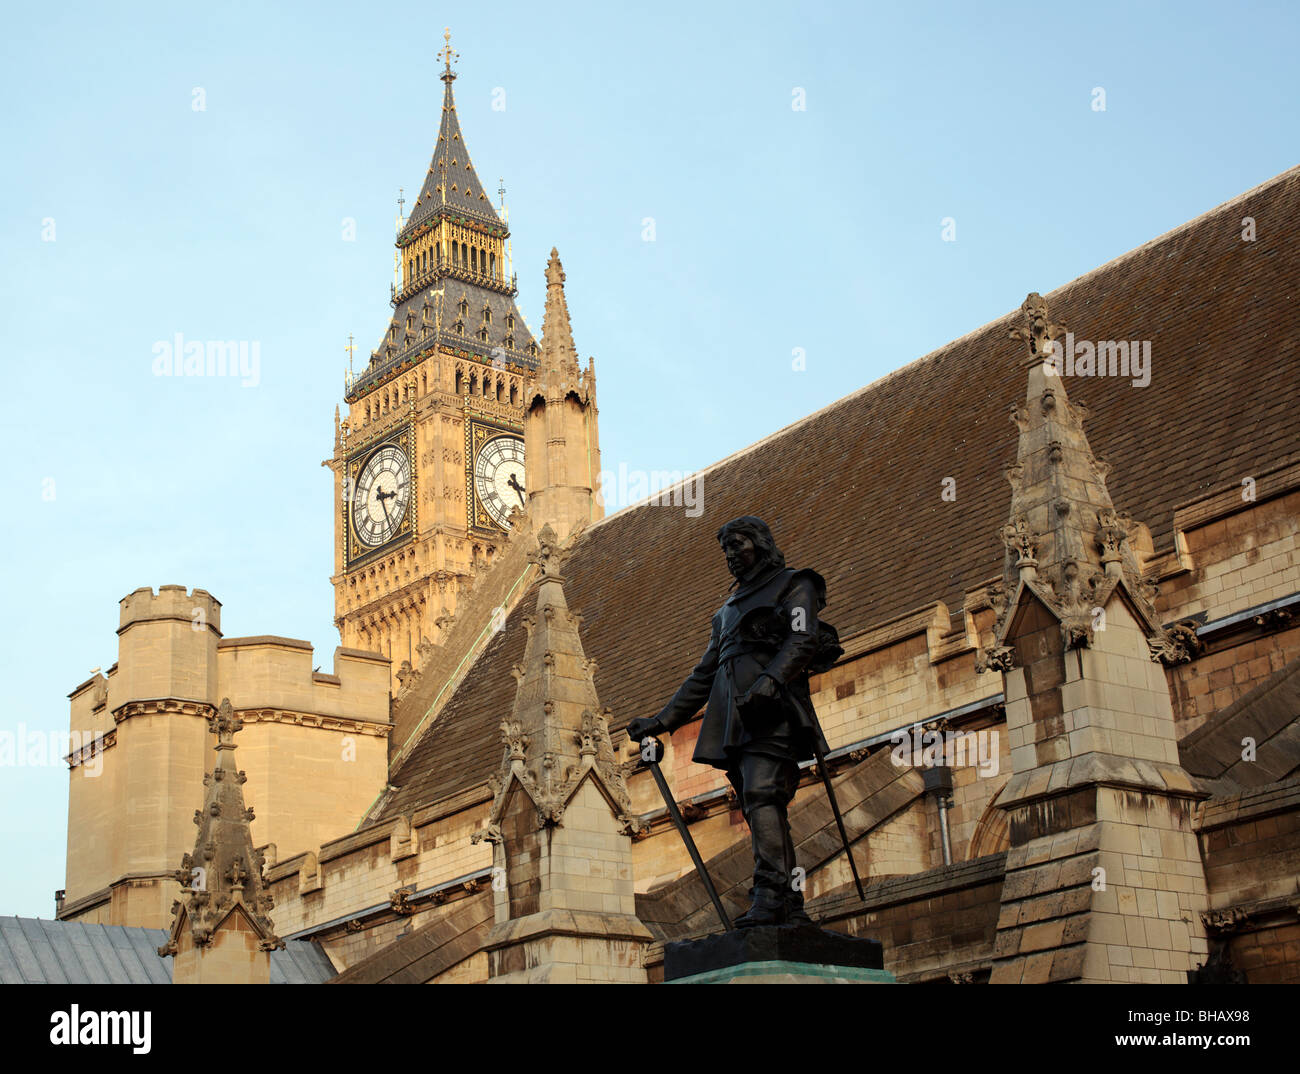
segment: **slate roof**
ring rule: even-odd
[[[456,76],[452,71],[440,75],[445,85],[439,133],[432,159],[421,189],[398,241],[435,215],[444,204],[442,193],[438,190],[443,172],[440,164],[444,166],[447,179],[446,207],[498,228],[503,226],[475,171],[462,135],[455,106],[452,84]]]
[[[511,295],[461,279],[432,270],[426,276],[427,285],[402,299],[394,310],[368,367],[359,375],[346,397],[352,403],[393,371],[412,362],[436,344],[489,362],[501,351],[511,363],[532,368],[537,364],[529,349],[535,341]],[[496,213],[475,172],[460,129],[452,90],[453,72],[444,72],[445,91],[439,133],[430,166],[408,219],[396,239],[399,247],[437,215],[467,218],[507,237],[510,233]],[[425,302],[437,302],[430,292],[443,287],[441,329],[423,325]],[[463,333],[454,332],[458,306],[463,297],[470,306]],[[487,341],[476,335],[485,303],[492,312]],[[443,173],[439,162],[446,164],[446,201],[438,189]],[[506,346],[507,337],[513,337],[514,347]],[[507,327],[512,315],[514,328]]]
[[[171,960],[160,957],[156,950],[168,940],[167,930],[4,916],[0,920],[0,984],[171,984]],[[335,970],[319,944],[308,941],[287,941],[285,949],[271,953],[271,984],[318,984],[335,977]]]
[[[1017,438],[1009,407],[1025,397],[1024,345],[1006,338],[1009,327],[1020,324],[1020,295],[1012,295],[1012,312],[722,461],[703,473],[703,515],[690,519],[681,508],[643,504],[611,515],[579,536],[565,571],[568,603],[585,616],[581,630],[585,650],[599,665],[595,681],[614,728],[659,710],[707,645],[710,614],[725,598],[730,580],[713,536],[721,523],[742,513],[766,519],[791,566],[815,566],[828,581],[826,617],[845,639],[938,599],[958,613],[966,590],[1000,574],[1004,549],[997,533],[1007,520],[1011,491],[1001,468],[1015,457]],[[1109,377],[1068,379],[1070,398],[1092,408],[1086,429],[1094,453],[1114,466],[1107,483],[1117,509],[1149,525],[1158,551],[1171,545],[1174,507],[1300,455],[1296,391],[1300,374],[1300,170],[1296,168],[1049,294],[1051,314],[1082,340],[1143,339],[1152,341],[1152,376],[1147,388]],[[523,655],[525,599],[487,646],[439,716],[391,777],[398,788],[380,814],[385,820],[482,783],[501,760],[500,720],[512,707],[515,685],[508,669]],[[1255,217],[1257,241],[1241,241],[1242,217]],[[956,502],[939,498],[944,477],[956,478]]]
[[[1184,738],[1180,746],[1180,755],[1184,768],[1217,794],[1230,794],[1297,777],[1300,773],[1300,658],[1296,658],[1237,699]],[[1248,737],[1256,742],[1256,755],[1250,760],[1244,760],[1242,744]]]

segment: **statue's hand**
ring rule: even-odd
[[[635,718],[628,724],[626,729],[629,736],[634,742],[639,743],[647,737],[655,737],[668,733],[658,720],[652,717]]]

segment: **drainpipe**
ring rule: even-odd
[[[952,803],[953,782],[952,769],[943,763],[922,769],[924,787],[927,794],[935,798],[939,816],[943,862],[945,866],[952,865],[951,844],[947,813]]]

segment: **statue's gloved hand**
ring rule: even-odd
[[[667,730],[655,717],[643,717],[634,719],[628,724],[626,729],[629,736],[633,741],[639,743],[647,737],[655,737],[667,734]]]
[[[779,687],[775,680],[769,675],[764,673],[756,680],[750,688],[739,700],[738,704],[742,708],[755,699],[772,699],[778,697]]]

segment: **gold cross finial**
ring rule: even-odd
[[[443,59],[445,64],[445,69],[444,74],[451,75],[451,64],[453,60],[458,59],[458,54],[450,47],[450,30],[448,26],[444,32],[445,47],[438,51],[438,57]]]

